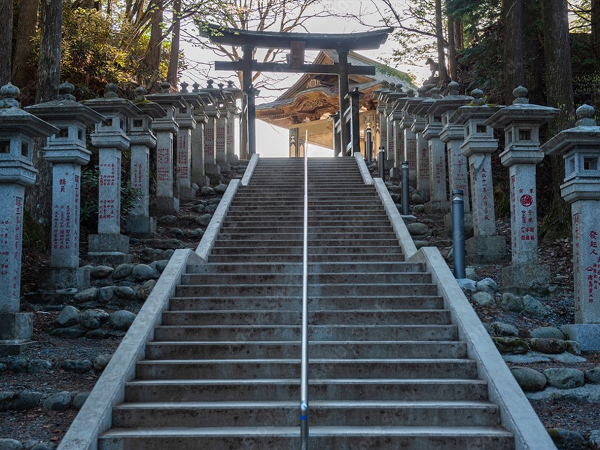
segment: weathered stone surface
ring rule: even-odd
[[[80,292],[75,295],[74,300],[77,303],[86,303],[92,301],[94,301],[98,299],[99,291],[96,287],[91,287]]]
[[[73,327],[56,328],[50,331],[51,335],[63,338],[70,339],[76,339],[82,337],[86,333],[86,329],[79,326],[71,326]]]
[[[98,297],[99,301],[104,302],[108,302],[112,300],[114,296],[115,290],[115,286],[106,286],[100,288],[99,296]]]
[[[158,218],[157,222],[161,225],[165,225],[167,226],[174,225],[177,221],[177,217],[174,215],[165,215],[163,216]]]
[[[566,346],[566,351],[573,354],[574,355],[581,355],[582,351],[581,346],[577,341],[566,340],[565,342]]]
[[[1,374],[8,371],[8,365],[5,363],[0,363],[0,374]]]
[[[416,213],[423,213],[425,210],[425,206],[422,204],[416,204],[412,209],[413,212]]]
[[[92,330],[99,328],[109,319],[109,314],[103,310],[97,309],[93,309],[82,312],[79,316],[79,324],[83,327],[87,329]]]
[[[96,357],[93,362],[93,368],[96,370],[102,371],[107,366],[111,359],[113,355],[112,354],[104,353],[106,354],[101,354]]]
[[[90,271],[90,276],[93,278],[100,279],[105,278],[109,276],[113,273],[114,269],[109,266],[101,265],[99,266],[93,267]]]
[[[214,192],[218,194],[224,194],[227,189],[227,185],[221,183],[214,188]]]
[[[547,381],[545,376],[541,373],[533,369],[525,367],[514,367],[510,369],[512,373],[519,385],[524,391],[533,392],[542,390],[545,388]]]
[[[191,211],[197,213],[204,213],[206,209],[206,205],[202,204],[197,204],[191,208]]]
[[[147,299],[155,285],[156,285],[156,281],[154,280],[149,280],[145,282],[144,282],[136,294],[136,298],[143,301]]]
[[[579,432],[562,429],[549,429],[548,432],[556,446],[558,450],[583,450],[587,449],[587,442]]]
[[[584,372],[576,369],[568,368],[551,368],[543,371],[543,372],[547,379],[549,387],[550,386],[561,389],[570,389],[583,386],[585,382]]]
[[[477,290],[482,292],[486,292],[492,294],[497,291],[498,287],[497,283],[492,279],[490,278],[485,278],[477,282]]]
[[[493,340],[496,346],[501,353],[512,354],[523,354],[527,353],[529,349],[528,345],[526,341],[522,339],[514,337],[492,337]]]
[[[185,233],[179,228],[173,228],[171,231],[173,237],[181,239],[179,238],[181,238],[185,237]]]
[[[6,391],[0,392],[0,411],[22,411],[34,408],[39,404],[42,394],[38,392],[25,390],[20,392]]]
[[[519,296],[509,293],[504,293],[502,296],[501,305],[505,310],[516,312],[521,312],[523,309],[523,300]]]
[[[534,338],[530,340],[530,345],[533,350],[543,353],[548,354],[558,354],[563,353],[566,349],[566,345],[564,340],[554,339],[544,339]]]
[[[135,297],[135,292],[131,287],[127,286],[116,286],[115,289],[114,293],[119,297],[125,299],[131,299]]]
[[[401,202],[401,195],[396,193],[390,193],[390,196],[392,200],[394,203],[398,203]]]
[[[175,251],[174,249],[168,249],[163,252],[162,259],[164,259],[168,261],[173,255]]]
[[[214,204],[207,206],[207,213],[211,215],[213,215],[216,211],[218,207],[218,205]]]
[[[569,364],[574,364],[587,362],[585,358],[565,352],[560,354],[544,354],[539,352],[531,351],[524,355],[511,355],[509,354],[501,355],[506,362],[516,364],[525,364],[545,362],[557,362]]]
[[[466,278],[462,279],[458,279],[456,280],[462,290],[465,291],[476,292],[477,288],[476,287],[476,282],[471,279]]]
[[[501,322],[493,322],[492,327],[496,336],[503,337],[517,337],[520,331],[513,325]]]
[[[151,279],[157,278],[158,274],[154,269],[148,265],[144,264],[137,264],[133,269],[132,274],[133,278],[137,281],[143,281]]]
[[[485,306],[492,305],[495,303],[494,298],[490,293],[486,292],[477,292],[473,294],[471,298],[473,301],[481,306]]]
[[[425,202],[422,196],[416,193],[412,195],[411,200],[412,204],[417,205],[423,205]]]
[[[530,295],[523,296],[523,312],[529,315],[536,317],[544,317],[548,315],[549,311],[548,307],[541,302]]]
[[[413,223],[407,225],[407,228],[411,236],[424,236],[429,234],[429,228],[426,224],[420,223]]]
[[[210,222],[212,218],[212,215],[207,213],[208,214],[203,214],[203,215],[196,218],[195,221],[198,224],[202,226],[207,226]]]
[[[104,339],[109,337],[108,331],[104,329],[100,328],[96,328],[98,329],[88,330],[90,331],[86,332],[85,337],[89,339]]]
[[[136,315],[132,312],[124,310],[120,310],[115,312],[110,315],[110,324],[113,328],[124,331],[128,330],[132,323],[135,319]]]
[[[14,439],[6,438],[0,438],[0,450],[23,450],[23,444],[19,441]]]
[[[593,430],[590,435],[588,442],[588,447],[592,450],[600,450],[600,430]]]
[[[32,450],[54,450],[56,447],[56,445],[52,443],[48,442],[42,442],[35,445],[35,446],[30,449]]]
[[[207,206],[216,205],[218,205],[220,203],[221,199],[221,197],[216,197],[218,198],[212,198],[207,201]]]
[[[472,267],[466,267],[465,270],[465,274],[466,278],[476,281],[480,278],[476,273],[475,269]]]
[[[565,340],[565,335],[558,328],[552,327],[542,327],[531,330],[530,335],[531,338],[550,339],[560,339]]]
[[[204,230],[203,230],[200,228],[195,228],[197,229],[189,230],[188,230],[186,234],[188,238],[197,239],[202,238],[202,237],[204,234]]]
[[[71,403],[71,397],[70,393],[66,391],[64,391],[51,395],[44,400],[42,405],[44,409],[51,411],[61,411],[67,409]]]
[[[588,382],[596,384],[600,384],[600,366],[587,370],[584,372],[585,378]]]
[[[91,361],[87,359],[74,360],[68,359],[61,364],[61,368],[66,371],[76,373],[85,373],[91,370],[93,365]]]
[[[200,190],[200,195],[206,196],[211,195],[215,195],[215,191],[211,187],[207,186],[203,186]]]
[[[32,374],[44,373],[50,371],[52,367],[51,361],[43,359],[36,359],[38,358],[29,360],[28,368],[28,372]]]
[[[61,326],[65,327],[75,325],[78,323],[78,318],[80,311],[75,306],[68,305],[63,308],[57,319],[57,323]]]
[[[186,247],[180,240],[174,239],[145,239],[145,244],[157,249],[167,250],[168,249],[182,249]]]
[[[21,357],[16,357],[10,361],[10,369],[12,372],[19,373],[25,373],[27,370],[28,365],[29,361],[25,358]]]
[[[133,270],[133,264],[125,263],[117,266],[114,271],[112,275],[112,279],[119,280],[124,279],[130,276]]]
[[[74,395],[74,396],[72,400],[72,404],[75,410],[80,410],[83,405],[89,396],[89,392],[79,392]]]

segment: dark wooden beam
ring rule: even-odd
[[[339,74],[340,69],[340,65],[336,63],[332,65],[304,64],[299,68],[292,68],[290,65],[281,63],[260,63],[253,60],[252,71],[259,72],[303,73],[316,74]],[[242,71],[244,67],[242,60],[237,62],[215,61],[215,70]],[[348,68],[348,75],[376,75],[376,68],[371,66],[353,66],[349,63]]]

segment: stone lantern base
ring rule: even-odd
[[[141,215],[130,215],[126,222],[126,228],[129,234],[133,236],[140,237],[144,237],[149,238],[154,236],[156,232],[156,220],[152,217]]]
[[[89,235],[88,252],[87,256],[90,261],[94,263],[113,265],[125,263],[131,263],[133,260],[133,255],[129,254],[129,237],[119,234],[102,233],[102,234]]]
[[[522,292],[526,292],[537,286],[547,286],[550,281],[550,270],[548,266],[539,264],[512,264],[502,269],[502,275],[503,289],[513,291]]]
[[[424,204],[425,212],[429,214],[445,214],[451,210],[451,206],[450,201],[446,200],[432,200]]]
[[[78,290],[87,289],[90,285],[90,268],[55,268],[51,267],[40,271],[40,277],[42,281],[40,281],[37,286],[46,289],[57,290],[61,289],[74,288]]]
[[[21,353],[27,345],[32,344],[30,340],[33,334],[33,313],[0,313],[0,356],[17,355]]]
[[[179,199],[174,197],[162,196],[156,196],[152,201],[150,207],[150,211],[156,215],[176,215],[179,211]]]
[[[507,251],[507,246],[506,239],[502,236],[493,235],[491,236],[476,236],[466,240],[466,262],[468,265],[475,264],[484,264],[505,263],[510,261],[510,255]]]
[[[562,331],[568,336],[569,340],[577,341],[579,344],[582,351],[600,351],[600,324],[570,324],[562,326]]]

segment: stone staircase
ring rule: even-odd
[[[488,386],[478,378],[476,362],[467,357],[466,343],[461,341],[430,275],[419,264],[406,262],[374,187],[364,185],[354,158],[309,160],[309,197],[310,449],[514,449],[514,436],[500,426],[500,409],[488,399]],[[113,409],[112,428],[100,436],[99,450],[240,449],[299,449],[300,351],[303,163],[301,159],[260,159],[249,186],[239,188],[207,264],[190,266],[146,350],[145,359],[137,363],[136,378],[125,385],[125,401]]]

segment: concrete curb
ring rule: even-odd
[[[386,213],[392,224],[394,231],[406,258],[407,259],[413,256],[417,251],[416,247],[403,219],[393,201],[384,182],[381,178],[372,179],[381,201],[385,209]]]
[[[175,288],[179,284],[188,264],[198,263],[198,256],[190,249],[180,249],[175,251],[153,290],[141,309],[115,353],[94,387],[88,398],[59,445],[57,450],[97,450],[99,435],[111,427],[113,407],[124,401],[124,386],[127,381],[133,379],[135,375],[136,363],[145,357],[145,344],[153,339],[155,327],[161,323],[163,311],[167,309],[169,300],[175,293]]]
[[[358,153],[354,153],[354,157],[356,158],[361,175],[366,186],[367,185],[372,185],[373,183],[373,178],[372,178],[365,162],[362,156],[362,154]]]
[[[252,155],[251,159],[244,173],[241,183],[244,186],[250,185],[249,184],[252,176],[258,162],[259,156],[258,154],[253,154],[255,155]]]
[[[445,307],[451,311],[452,322],[457,325],[460,339],[467,341],[468,356],[477,362],[479,376],[487,382],[490,400],[500,406],[502,425],[515,435],[515,450],[549,450],[556,449],[555,445],[508,368],[484,327],[462,291],[437,248],[424,247],[411,257],[409,261],[424,263],[431,273],[432,278],[444,300]]]
[[[240,184],[240,180],[231,180],[218,206],[195,252],[205,264],[207,261],[210,253],[218,236],[221,227]]]

